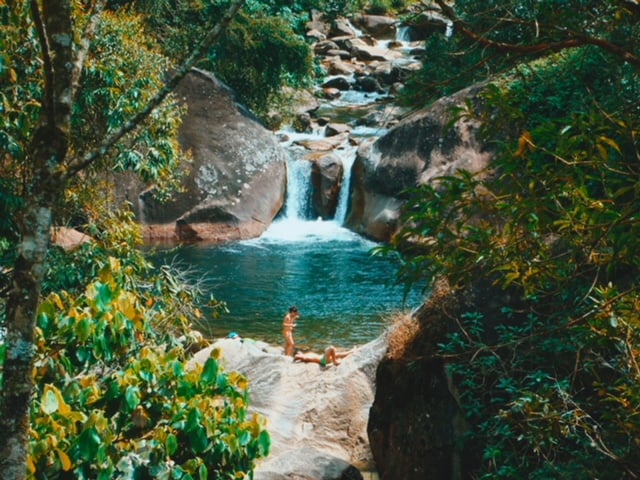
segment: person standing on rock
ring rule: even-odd
[[[285,340],[285,349],[284,353],[288,356],[293,356],[294,352],[294,348],[293,329],[295,328],[297,319],[299,318],[298,310],[296,306],[291,306],[288,311],[284,318],[283,323],[283,328],[282,333]]]

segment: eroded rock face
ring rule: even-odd
[[[191,152],[194,161],[186,166],[187,174],[183,180],[184,193],[176,194],[170,202],[160,203],[155,200],[153,188],[141,192],[139,185],[131,187],[125,193],[134,207],[135,213],[145,226],[145,238],[150,241],[158,240],[188,242],[201,241],[216,242],[245,239],[259,236],[268,226],[284,203],[286,183],[286,154],[272,133],[264,128],[243,106],[237,103],[232,92],[211,74],[193,69],[179,84],[175,94],[185,101],[188,109],[179,133],[179,140],[183,149]]]
[[[448,125],[454,114],[452,108],[463,105],[469,99],[474,102],[482,86],[478,85],[464,90],[453,96],[441,99],[425,110],[419,111],[402,121],[381,138],[361,143],[353,168],[350,195],[350,208],[345,225],[360,234],[379,241],[388,241],[397,229],[400,208],[405,200],[404,190],[433,181],[435,177],[452,174],[461,169],[476,173],[486,167],[493,155],[476,136],[479,124],[466,118],[459,119],[452,126]]]
[[[249,340],[225,339],[219,340],[210,347],[195,355],[193,362],[205,363],[213,347],[221,350],[221,365],[228,371],[237,371],[246,376],[249,382],[249,402],[251,410],[265,416],[272,443],[270,455],[257,466],[254,479],[258,480],[311,479],[315,480],[362,479],[361,471],[375,471],[367,434],[367,422],[375,391],[374,377],[376,368],[386,349],[386,336],[358,348],[338,366],[321,367],[317,364],[293,362],[291,357],[284,356],[281,348],[269,346],[263,342]]]
[[[312,192],[312,203],[314,215],[326,220],[334,218],[338,203],[344,169],[342,161],[337,155],[332,153],[322,156],[313,162],[311,174]]]
[[[376,378],[376,396],[370,412],[368,431],[371,447],[381,480],[465,480],[473,478],[482,459],[482,445],[474,444],[467,434],[470,428],[459,400],[459,393],[466,385],[458,385],[448,372],[439,345],[449,341],[451,332],[459,332],[459,317],[468,312],[476,312],[485,319],[484,327],[488,333],[495,328],[505,306],[514,311],[525,311],[520,292],[494,285],[491,276],[480,275],[462,287],[451,288],[444,279],[436,282],[428,299],[413,314],[404,331],[396,329],[389,336],[389,349],[379,365]]]
[[[372,450],[381,480],[460,480],[469,478],[468,454],[465,450],[464,437],[467,426],[457,398],[457,393],[445,370],[442,358],[436,355],[438,343],[445,341],[447,332],[453,329],[451,317],[463,308],[459,299],[446,287],[436,288],[427,302],[413,314],[411,335],[406,335],[402,351],[389,350],[379,366],[376,378],[376,396],[370,414],[368,430]],[[389,343],[394,344],[396,339],[391,338]]]

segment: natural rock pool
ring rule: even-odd
[[[169,255],[184,265],[188,265],[194,278],[201,278],[203,288],[217,299],[226,301],[229,312],[214,320],[209,313],[200,328],[207,336],[222,337],[233,331],[244,337],[249,337],[276,344],[282,343],[281,330],[282,319],[289,305],[296,304],[302,313],[293,337],[300,348],[318,350],[329,344],[347,347],[368,342],[380,335],[388,324],[391,313],[418,306],[417,294],[413,294],[403,308],[402,287],[392,285],[395,273],[393,265],[386,259],[371,256],[370,251],[374,244],[339,226],[334,221],[305,221],[284,219],[274,224],[261,238],[220,246],[197,246],[183,247]]]

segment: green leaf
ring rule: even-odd
[[[246,430],[242,430],[244,431],[241,431],[238,437],[238,441],[241,446],[245,446],[249,444],[251,440],[251,434]]]
[[[201,379],[204,383],[209,385],[216,384],[219,369],[217,361],[213,358],[209,358],[206,362],[204,366],[203,371],[201,375]]]
[[[207,437],[205,429],[200,425],[189,432],[189,438],[192,450],[196,453],[200,453],[204,451],[208,448],[209,444],[209,440]]]
[[[92,330],[92,321],[88,318],[82,318],[77,322],[75,326],[74,331],[80,342],[86,342],[91,334]]]
[[[178,446],[178,442],[177,437],[173,434],[169,434],[166,439],[165,443],[166,451],[167,455],[170,456],[174,454],[177,450]]]
[[[125,393],[125,401],[129,411],[133,411],[137,407],[140,402],[139,391],[138,387],[133,386],[129,386]]]
[[[41,304],[38,309],[38,315],[37,319],[38,325],[42,330],[46,330],[50,327],[51,322],[55,317],[55,308],[52,302],[46,301]]]
[[[259,435],[258,442],[259,448],[259,452],[261,456],[268,456],[270,449],[271,441],[269,433],[265,430],[262,430]]]
[[[96,283],[97,293],[95,301],[96,301],[96,308],[101,312],[106,312],[110,310],[110,305],[113,299],[113,296],[109,284],[104,284]]]

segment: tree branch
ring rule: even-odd
[[[32,15],[38,35],[42,51],[45,86],[44,91],[43,108],[48,124],[55,124],[54,82],[54,74],[52,62],[50,45],[46,34],[46,30],[37,0],[30,0],[30,7]]]
[[[219,38],[246,0],[234,0],[222,18],[195,48],[191,54],[167,82],[149,101],[146,106],[129,120],[123,124],[121,128],[110,135],[93,151],[80,158],[74,159],[65,170],[58,171],[55,180],[65,182],[104,155],[121,139],[140,125],[165,99],[175,89],[178,84],[202,56],[205,49]]]
[[[91,45],[91,40],[95,34],[100,16],[104,7],[104,0],[98,0],[95,4],[89,20],[86,26],[80,41],[80,47],[76,54],[71,75],[71,98],[75,100],[78,91],[80,78],[86,59],[89,50]]]
[[[441,9],[443,15],[451,21],[456,29],[464,36],[484,46],[499,51],[526,54],[538,54],[548,52],[556,52],[571,48],[588,45],[596,46],[627,62],[636,67],[640,67],[640,57],[625,49],[603,39],[590,36],[573,30],[556,28],[557,31],[565,34],[568,38],[560,41],[527,45],[523,45],[494,41],[479,34],[470,29],[465,22],[458,18],[452,6],[446,4],[444,0],[434,0]],[[540,28],[536,21],[535,26],[536,30]]]

